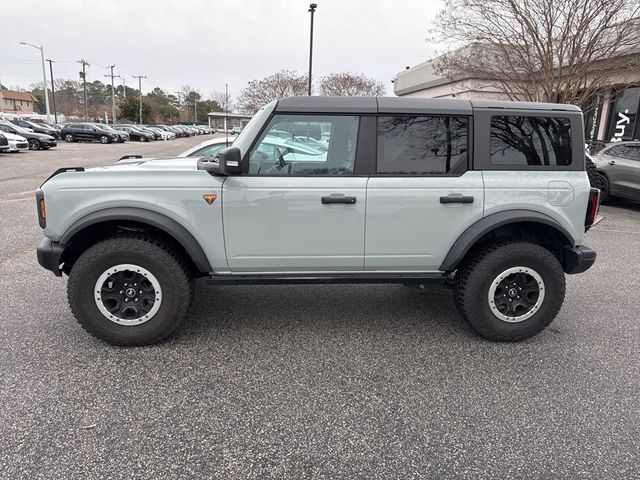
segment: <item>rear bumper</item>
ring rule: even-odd
[[[588,247],[581,246],[577,247],[565,247],[564,252],[564,269],[567,274],[575,274],[584,272],[590,268],[594,264],[596,257],[596,252]]]
[[[39,243],[37,247],[37,258],[40,265],[46,269],[52,271],[57,277],[62,275],[60,268],[60,259],[65,247],[56,242],[53,242],[49,239],[45,237]]]

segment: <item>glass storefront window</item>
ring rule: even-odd
[[[610,118],[608,139],[612,142],[626,140],[632,140],[637,137],[640,129],[640,125],[637,121],[640,98],[640,87],[631,87],[624,90],[619,96],[615,102]]]

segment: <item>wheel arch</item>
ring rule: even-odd
[[[538,212],[525,210],[510,210],[489,215],[476,222],[461,234],[451,247],[440,267],[441,271],[450,272],[454,271],[466,256],[475,246],[480,245],[490,240],[501,238],[521,238],[542,245],[553,253],[564,267],[564,256],[563,251],[565,246],[573,247],[576,243],[573,237],[566,229],[550,216]]]
[[[161,213],[146,209],[135,207],[113,207],[93,212],[79,219],[70,226],[60,238],[60,244],[66,246],[61,259],[72,264],[79,255],[87,248],[101,239],[109,237],[117,231],[141,231],[152,234],[156,234],[175,246],[183,249],[197,273],[207,273],[213,270],[207,256],[197,240],[183,225]]]

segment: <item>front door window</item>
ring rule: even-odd
[[[301,115],[275,115],[262,136],[249,155],[249,175],[281,175],[310,176],[317,175],[351,175],[353,171],[359,120],[357,116]]]

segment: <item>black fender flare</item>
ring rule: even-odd
[[[155,227],[169,235],[181,245],[189,255],[199,272],[208,273],[213,271],[209,261],[204,251],[198,242],[186,228],[176,221],[161,213],[155,211],[137,207],[111,207],[90,213],[74,222],[64,233],[60,239],[60,244],[64,245],[79,232],[92,225],[109,221],[135,221]]]
[[[539,223],[552,227],[566,239],[566,243],[572,247],[575,246],[575,241],[572,235],[553,218],[545,214],[536,211],[519,209],[500,212],[488,215],[479,220],[464,231],[453,244],[440,267],[440,271],[451,272],[456,269],[458,265],[469,251],[484,235],[497,228],[505,225],[524,222]]]

